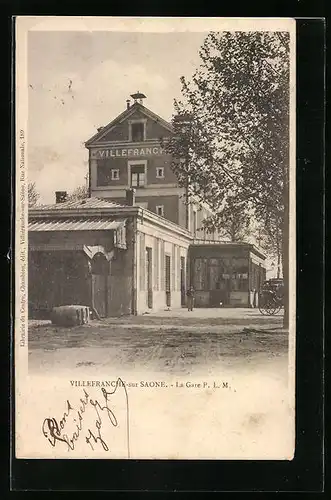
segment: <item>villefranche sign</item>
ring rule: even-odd
[[[143,156],[156,155],[160,155],[164,154],[164,149],[160,147],[156,146],[154,147],[132,148],[114,148],[100,149],[92,150],[91,155],[92,157],[97,158],[103,159],[108,158],[128,157]]]

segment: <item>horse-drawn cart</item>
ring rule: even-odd
[[[264,282],[261,291],[259,295],[259,311],[264,315],[274,315],[278,313],[283,309],[284,305],[283,280],[269,280]]]

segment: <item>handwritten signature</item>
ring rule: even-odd
[[[101,389],[103,398],[100,403],[97,399],[93,399],[85,389],[83,391],[83,397],[80,397],[79,408],[75,408],[68,399],[65,404],[65,410],[60,420],[54,418],[45,418],[42,425],[42,431],[44,436],[53,448],[58,442],[66,443],[68,451],[75,449],[75,444],[85,432],[85,442],[94,450],[95,445],[101,445],[104,451],[109,451],[109,447],[103,435],[103,418],[106,417],[114,428],[119,426],[113,407],[111,407],[111,399],[119,388],[123,389],[125,394],[126,408],[126,426],[127,448],[128,459],[130,456],[129,412],[128,394],[125,385],[119,377],[113,390],[107,392],[105,388]],[[95,429],[89,428],[84,432],[84,420],[87,409],[93,407],[96,416],[95,423]],[[75,431],[69,434],[66,430],[69,423],[74,422]]]

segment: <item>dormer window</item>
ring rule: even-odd
[[[131,125],[132,141],[135,142],[142,142],[144,139],[144,124],[142,123],[135,123]]]
[[[133,121],[129,121],[129,141],[136,142],[142,142],[146,140],[146,120],[131,120]]]

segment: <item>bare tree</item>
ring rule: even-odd
[[[28,185],[28,207],[32,207],[36,205],[37,205],[40,195],[37,190],[35,182],[30,182]]]
[[[83,199],[88,197],[89,196],[88,187],[85,185],[81,185],[74,189],[68,196],[68,200],[74,201]]]

